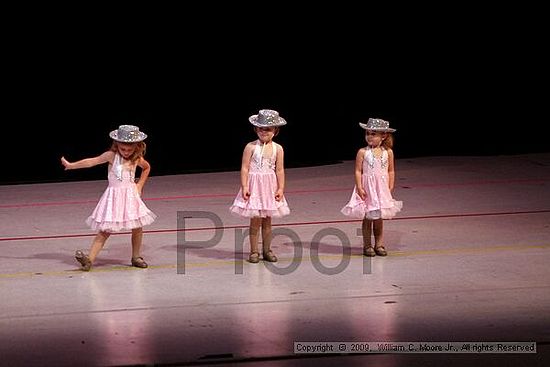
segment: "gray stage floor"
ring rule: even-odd
[[[277,231],[273,247],[280,259],[276,265],[244,263],[249,245],[243,240],[248,221],[230,215],[228,209],[239,187],[239,172],[230,172],[151,177],[143,193],[147,204],[159,217],[155,223],[145,229],[143,255],[151,266],[144,270],[130,267],[130,234],[112,235],[91,273],[80,272],[73,256],[76,249],[88,249],[94,234],[83,224],[108,182],[99,181],[0,186],[0,366],[252,365],[265,366],[389,366],[464,365],[487,366],[549,365],[550,353],[550,153],[513,156],[475,157],[434,157],[397,160],[396,198],[404,202],[404,208],[397,218],[385,222],[386,245],[390,256],[368,259],[361,256],[360,222],[340,215],[340,209],[349,199],[353,185],[353,162],[317,167],[287,169],[287,198],[292,211],[288,217],[272,220]],[[294,342],[376,342],[455,342],[459,343],[536,342],[536,353],[385,353],[303,354],[294,352]]]

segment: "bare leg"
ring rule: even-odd
[[[77,250],[75,254],[75,258],[81,265],[82,270],[87,271],[91,270],[92,265],[96,257],[103,247],[106,241],[110,235],[108,232],[99,232],[94,239],[90,248],[89,255],[85,255],[81,250]]]
[[[271,217],[262,218],[261,226],[262,228],[262,243],[263,251],[264,253],[269,251],[271,246],[272,233],[271,222]]]
[[[272,224],[271,217],[262,218],[262,240],[263,256],[264,260],[271,262],[277,262],[277,257],[273,253],[271,249],[272,233]]]
[[[143,234],[143,230],[142,227],[132,229],[132,236],[131,240],[132,244],[132,258],[131,260],[132,266],[140,268],[147,268],[148,265],[140,254],[141,250]]]
[[[250,223],[249,232],[250,232],[249,236],[250,244],[250,251],[251,253],[256,252],[258,252],[258,245],[259,237],[261,222],[262,218],[258,217],[254,218],[251,218]]]
[[[384,247],[383,242],[383,219],[376,219],[373,224],[375,241],[375,248],[376,254],[382,256],[386,256],[387,254]]]
[[[250,248],[250,252],[249,261],[253,263],[259,262],[258,242],[260,229],[262,218],[258,217],[250,218],[249,234]]]
[[[375,242],[375,247],[379,247],[383,246],[383,219],[378,219],[373,222],[373,223]]]
[[[363,255],[371,257],[376,255],[371,243],[373,221],[365,218],[362,222],[363,247]]]
[[[133,258],[137,258],[141,256],[140,254],[142,243],[143,234],[143,230],[141,226],[140,228],[136,228],[132,229],[132,236],[131,240],[132,244],[132,256]]]
[[[103,248],[106,241],[109,237],[111,233],[105,232],[99,232],[94,239],[93,243],[92,243],[88,257],[92,263],[94,262],[98,254],[102,249]]]
[[[371,242],[372,232],[372,221],[365,218],[362,222],[362,226],[363,244],[366,248],[372,246]]]

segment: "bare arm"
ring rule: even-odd
[[[394,162],[394,157],[393,150],[391,149],[387,149],[388,155],[388,180],[390,192],[394,190],[395,173]]]
[[[365,148],[360,148],[362,149],[359,149],[356,156],[355,169],[354,173],[356,190],[357,194],[361,197],[362,201],[366,199],[366,193],[362,185],[362,177],[363,163],[365,152]]]
[[[253,143],[248,143],[243,152],[240,175],[241,179],[242,196],[246,201],[250,196],[248,178],[250,163],[251,158],[255,147]]]
[[[142,157],[140,157],[139,161],[138,159],[137,165],[141,168],[141,172],[139,180],[136,184],[139,195],[141,196],[143,189],[144,186],[149,176],[151,167],[147,160],[146,160]]]
[[[276,201],[281,201],[284,195],[285,182],[284,159],[284,151],[282,146],[278,145],[277,148],[275,171],[277,179],[278,187],[275,196]]]
[[[83,159],[75,162],[70,162],[63,157],[61,157],[61,163],[65,168],[65,170],[79,169],[84,168],[88,168],[93,167],[100,164],[107,163],[107,162],[112,163],[114,158],[115,153],[111,151],[107,151],[102,154],[98,156],[90,158]]]

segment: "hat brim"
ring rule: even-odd
[[[396,129],[390,128],[371,128],[367,127],[367,124],[361,123],[358,124],[363,128],[363,129],[372,131],[381,132],[388,132],[392,133],[396,131]]]
[[[278,123],[269,124],[265,125],[263,124],[259,124],[257,121],[258,115],[253,115],[249,117],[249,122],[253,125],[257,127],[277,127],[282,126],[287,124],[286,120],[284,118],[280,117],[278,117]]]
[[[122,139],[118,137],[118,130],[113,130],[115,131],[111,131],[109,135],[111,139],[112,139],[118,142],[125,143],[132,143],[144,141],[147,137],[146,133],[140,132],[139,132],[137,136],[136,136],[131,139]]]

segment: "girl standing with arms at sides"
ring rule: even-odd
[[[364,255],[371,257],[376,255],[383,256],[387,255],[383,240],[383,220],[393,218],[402,209],[402,202],[393,199],[392,192],[394,188],[395,172],[394,168],[393,137],[392,133],[397,131],[389,127],[389,122],[381,119],[369,118],[367,123],[358,123],[366,131],[365,136],[367,146],[358,150],[355,165],[355,187],[350,200],[341,211],[344,215],[362,219],[363,251]],[[371,240],[373,231],[375,243],[374,249]]]
[[[131,260],[132,267],[147,268],[147,264],[141,255],[142,238],[143,234],[142,227],[152,223],[157,216],[147,208],[141,198],[143,187],[148,178],[150,171],[150,165],[144,158],[146,146],[144,141],[147,135],[139,130],[138,126],[128,125],[121,125],[118,129],[111,132],[110,136],[113,140],[111,149],[96,157],[83,159],[75,162],[70,162],[61,156],[61,162],[66,170],[88,168],[101,164],[108,163],[108,186],[91,215],[86,221],[91,228],[99,231],[93,241],[88,256],[80,250],[76,251],[75,258],[81,265],[82,270],[89,271],[97,256],[112,232],[131,230],[132,255]],[[138,165],[141,169],[140,179],[135,183],[135,172]]]
[[[231,212],[242,217],[250,218],[249,236],[250,244],[249,263],[259,263],[259,256],[258,241],[261,227],[263,260],[270,262],[276,262],[277,258],[271,249],[272,229],[271,217],[283,217],[289,214],[290,210],[284,195],[285,182],[284,163],[284,152],[282,146],[271,140],[278,134],[280,126],[286,125],[286,120],[279,116],[276,110],[263,109],[257,115],[249,116],[249,121],[254,127],[258,139],[246,145],[243,152],[241,168],[241,188],[230,209]]]

